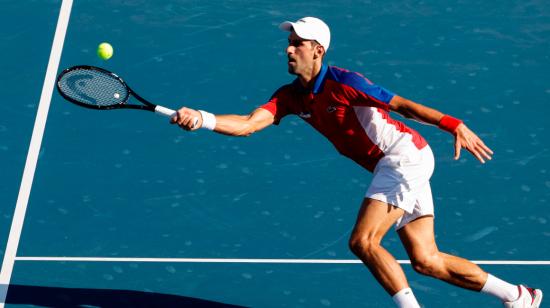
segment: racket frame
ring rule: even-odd
[[[80,106],[90,109],[101,110],[124,109],[134,109],[151,111],[170,118],[176,114],[176,111],[150,102],[143,98],[130,88],[129,86],[121,77],[114,73],[105,69],[88,65],[76,65],[78,66],[73,66],[66,69],[61,72],[56,79],[56,87],[61,96],[68,101]],[[64,75],[72,71],[79,70],[79,69],[90,70],[94,70],[110,76],[120,82],[127,91],[126,97],[122,99],[120,103],[111,105],[94,105],[83,103],[68,96],[62,91],[59,82]],[[142,103],[141,105],[137,104],[128,104],[129,97],[132,96]],[[198,120],[196,116],[193,120],[193,127],[197,126]]]
[[[62,71],[57,78],[55,84],[59,93],[65,99],[72,103],[76,104],[85,108],[102,110],[117,109],[136,109],[152,111],[157,113],[174,115],[175,111],[171,109],[154,104],[148,101],[135,92],[121,77],[114,73],[99,67],[88,65],[76,65],[68,68]],[[66,95],[61,89],[59,82],[67,73],[77,70],[82,70],[80,69],[97,71],[110,76],[121,83],[128,93],[121,101],[120,103],[112,105],[94,105],[83,103]],[[128,104],[131,95],[143,104],[142,105],[134,104]]]

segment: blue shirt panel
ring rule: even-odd
[[[378,85],[376,85],[360,74],[353,72],[330,66],[329,66],[327,70],[325,78],[333,80],[342,84],[344,84],[364,93],[365,94],[376,99],[377,100],[382,102],[388,104],[395,95],[394,93]]]

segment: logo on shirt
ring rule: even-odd
[[[330,106],[326,108],[327,112],[331,113],[337,110],[338,109],[334,106]]]
[[[308,113],[301,112],[297,115],[300,117],[306,119],[311,118],[311,113],[308,112]]]

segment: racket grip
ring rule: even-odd
[[[159,114],[170,118],[174,116],[176,113],[176,111],[162,106],[157,105],[154,111]],[[197,126],[198,122],[198,117],[194,117],[193,120],[193,124],[192,128],[194,128]]]
[[[155,113],[171,118],[172,116],[176,114],[176,111],[159,105],[158,104],[155,108]]]

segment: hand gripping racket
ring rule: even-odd
[[[172,117],[176,111],[147,101],[135,92],[117,75],[111,72],[101,68],[90,66],[82,65],[68,68],[63,71],[57,78],[56,86],[60,94],[67,100],[80,106],[92,109],[102,110],[117,109],[134,109],[150,111],[168,117]],[[128,101],[131,95],[135,98],[142,104],[129,104]],[[196,126],[198,119],[196,116],[193,120],[193,126]]]

